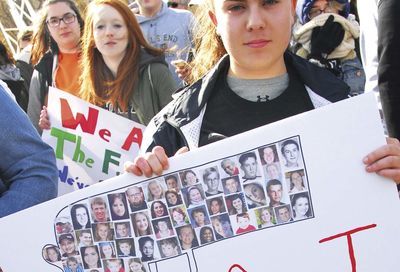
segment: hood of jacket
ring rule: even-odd
[[[157,56],[155,56],[147,52],[145,49],[141,48],[139,63],[139,71],[141,71],[146,68],[148,64],[156,63],[160,63],[166,65],[168,68],[168,65],[165,60],[164,54]]]
[[[167,118],[169,123],[177,127],[180,127],[185,124],[198,117],[205,106],[213,90],[219,74],[223,67],[229,64],[229,56],[225,55],[221,59],[206,75],[191,85],[177,91],[175,98],[169,105],[162,114],[158,115],[154,121],[158,124]],[[291,65],[298,74],[302,82],[315,94],[331,102],[336,102],[348,98],[349,88],[343,81],[339,80],[330,72],[313,64],[302,58],[286,50],[284,56],[286,65]],[[324,80],[319,79],[324,78]]]

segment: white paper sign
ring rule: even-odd
[[[380,271],[396,271],[400,265],[398,255],[400,240],[399,200],[394,182],[365,172],[362,159],[366,154],[385,143],[378,112],[373,95],[368,94],[357,97],[281,121],[204,147],[170,159],[170,170],[160,177],[145,179],[126,174],[72,193],[0,220],[0,236],[1,244],[0,265],[4,271],[25,271],[28,267],[38,271],[70,271],[68,267],[76,266],[85,271],[137,271],[156,271],[160,272],[181,271],[224,271],[228,272],[251,271],[353,271],[373,272]],[[177,195],[166,190],[175,187],[173,175],[177,181]]]
[[[70,94],[51,87],[49,91],[48,112],[52,127],[51,130],[43,130],[42,139],[55,150],[59,172],[59,196],[115,176],[123,172],[123,162],[134,159],[138,154],[145,126],[86,102]]]

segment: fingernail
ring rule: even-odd
[[[366,164],[368,163],[368,156],[363,158],[363,163]]]

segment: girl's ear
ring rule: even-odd
[[[215,26],[216,28],[218,24],[215,14],[210,10],[209,12],[208,10],[208,14],[212,22]]]

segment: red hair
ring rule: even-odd
[[[119,107],[121,110],[126,111],[134,90],[135,85],[138,81],[139,63],[141,47],[153,55],[162,55],[162,51],[149,45],[143,35],[140,27],[134,15],[127,5],[122,0],[93,0],[88,7],[85,23],[84,33],[82,39],[82,62],[81,89],[80,94],[81,98],[86,100],[93,104],[103,106],[106,102],[110,102],[114,108]],[[103,4],[108,5],[116,9],[123,19],[126,25],[128,33],[128,44],[126,50],[126,54],[119,65],[116,77],[114,77],[106,65],[101,54],[95,46],[93,34],[93,22],[94,8]]]

